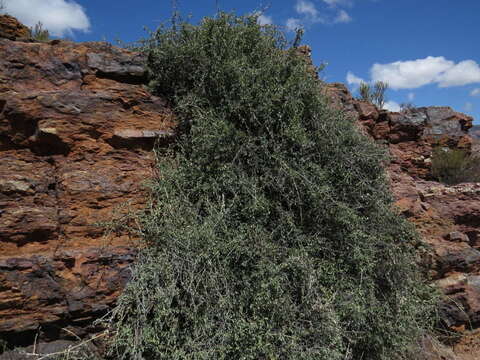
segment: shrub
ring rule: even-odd
[[[43,24],[39,21],[34,27],[30,29],[31,38],[38,41],[49,41],[50,39],[50,35],[48,30],[43,28]]]
[[[362,82],[360,84],[359,91],[360,95],[360,99],[366,101],[373,103],[381,109],[383,109],[385,102],[385,93],[388,88],[388,84],[386,82],[376,81],[373,88],[368,83]]]
[[[444,148],[439,147],[439,148],[434,149],[431,160],[432,160],[432,173],[433,177],[440,181],[450,185],[466,182],[480,182],[480,157],[477,155],[470,154],[464,150]]]
[[[393,359],[402,355],[428,324],[433,296],[423,280],[415,263],[413,244],[418,240],[413,227],[392,210],[392,200],[382,166],[384,153],[356,130],[353,121],[343,113],[329,107],[309,69],[309,64],[291,48],[283,35],[274,26],[258,26],[256,16],[239,17],[221,12],[214,18],[204,18],[198,26],[182,22],[161,28],[144,44],[152,90],[172,103],[181,123],[178,143],[166,150],[158,149],[158,177],[151,184],[152,201],[141,219],[141,234],[148,245],[140,255],[129,284],[120,298],[112,320],[112,330],[116,333],[111,356],[121,359],[329,359]]]

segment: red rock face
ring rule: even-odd
[[[414,223],[429,248],[424,259],[430,271],[431,277],[445,295],[441,308],[440,315],[445,328],[462,333],[461,341],[454,345],[450,356],[433,358],[467,360],[480,358],[480,183],[467,183],[454,186],[447,186],[431,180],[430,171],[430,159],[433,146],[438,145],[471,150],[472,140],[469,134],[473,119],[446,107],[433,107],[416,109],[402,113],[391,113],[378,109],[371,104],[354,100],[343,84],[328,84],[325,90],[335,106],[345,109],[357,120],[362,130],[388,149],[391,159],[388,170],[394,195],[397,200],[396,205],[402,214]]]
[[[142,208],[147,199],[141,183],[152,177],[152,148],[155,141],[170,141],[174,124],[172,114],[163,100],[148,93],[142,85],[144,78],[142,59],[138,55],[101,43],[78,44],[60,41],[45,43],[26,43],[0,39],[0,172],[0,336],[15,343],[32,341],[38,329],[43,338],[57,338],[67,334],[61,329],[67,327],[79,335],[95,330],[90,324],[113,304],[128,278],[128,267],[134,258],[136,242],[126,233],[106,233],[105,228],[94,224],[111,220],[116,216]]]
[[[394,113],[378,109],[370,103],[353,99],[347,88],[342,84],[329,84],[324,88],[327,95],[331,100],[333,105],[346,111],[356,119],[364,132],[380,143],[387,145],[392,157],[392,167],[416,178],[431,179],[430,168],[430,159],[432,152],[432,147],[438,145],[464,149],[470,152],[472,144],[472,139],[469,135],[469,129],[472,128],[473,118],[461,113],[456,112],[448,107],[431,107],[417,108],[398,113]]]
[[[22,24],[15,18],[11,16],[7,15],[0,15],[0,38],[6,38],[11,40],[20,39],[26,39],[30,37],[30,32],[29,28]]]

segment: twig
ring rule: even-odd
[[[69,353],[73,350],[86,344],[92,341],[108,334],[108,330],[104,332],[80,343],[70,347],[65,350],[48,354],[44,355],[37,359],[38,360],[42,360],[50,358],[48,357]],[[32,356],[39,356],[42,354],[30,353],[25,353],[25,355]]]

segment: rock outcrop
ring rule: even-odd
[[[0,38],[4,38],[12,40],[23,39],[28,39],[30,36],[30,32],[29,28],[22,24],[15,18],[11,16],[7,15],[0,15]]]
[[[114,303],[129,277],[129,267],[135,256],[137,244],[129,233],[95,224],[122,217],[143,207],[148,197],[141,184],[152,177],[153,156],[151,150],[155,143],[166,143],[173,140],[175,120],[165,101],[150,94],[144,87],[145,75],[142,56],[102,43],[76,43],[54,40],[47,43],[11,41],[24,38],[27,29],[4,15],[0,21],[0,166],[0,338],[14,345],[29,346],[37,336],[40,340],[56,340],[99,331],[92,321],[103,315]],[[445,107],[418,108],[397,114],[379,110],[371,104],[354,99],[343,84],[328,84],[323,87],[332,103],[354,117],[363,131],[389,150],[391,160],[388,169],[398,210],[416,225],[429,249],[425,256],[432,277],[445,294],[441,315],[445,327],[464,334],[464,340],[455,345],[454,351],[458,354],[480,355],[480,206],[480,184],[443,185],[433,181],[430,171],[432,148],[438,145],[471,150],[473,141],[468,132],[472,125],[472,118]],[[298,51],[308,59],[310,50],[305,46]]]
[[[134,258],[136,244],[129,234],[116,231],[106,232],[106,226],[94,226],[143,207],[147,199],[141,183],[152,177],[153,157],[151,151],[155,141],[166,142],[171,139],[174,120],[171,112],[163,100],[148,93],[142,84],[144,80],[143,60],[139,55],[101,43],[75,43],[55,40],[48,43],[22,42],[0,39],[0,169],[0,337],[15,345],[29,345],[38,334],[40,339],[56,339],[69,335],[64,328],[80,336],[95,329],[91,321],[102,315],[111,306],[122,289],[129,275],[128,268]]]
[[[415,224],[428,248],[423,260],[430,270],[431,277],[444,294],[440,315],[444,326],[451,331],[460,333],[464,337],[452,348],[455,355],[452,359],[468,359],[480,358],[480,187],[480,183],[468,183],[450,186],[433,181],[430,170],[432,150],[434,146],[445,146],[472,151],[472,138],[469,133],[474,119],[466,115],[458,113],[447,107],[432,107],[413,109],[398,113],[394,113],[377,109],[374,105],[353,99],[348,90],[343,84],[327,84],[325,90],[335,106],[343,108],[357,120],[362,130],[388,149],[391,160],[387,167],[398,210]]]
[[[470,131],[470,134],[473,139],[473,146],[472,148],[475,154],[480,155],[480,125],[474,125]]]
[[[473,118],[461,113],[456,112],[448,107],[433,107],[415,108],[399,113],[394,113],[383,110],[378,110],[373,104],[353,99],[347,88],[343,84],[335,83],[326,85],[325,90],[335,106],[345,110],[358,121],[361,126],[362,130],[380,143],[387,145],[392,156],[392,167],[399,169],[411,176],[424,179],[431,179],[430,168],[430,159],[433,147],[438,145],[464,149],[470,151],[472,144],[472,138],[468,135],[473,123]]]
[[[470,135],[475,139],[480,139],[480,125],[476,125],[472,127],[470,131]]]

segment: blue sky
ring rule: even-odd
[[[178,9],[185,15],[192,14],[194,22],[202,17],[214,14],[217,2],[220,9],[228,11],[233,10],[240,14],[249,13],[266,8],[261,20],[281,26],[288,32],[298,26],[305,28],[304,42],[313,48],[313,60],[317,65],[323,62],[329,63],[321,75],[327,82],[346,82],[354,93],[361,78],[365,81],[384,80],[392,86],[387,95],[390,109],[394,109],[401,103],[410,102],[417,106],[446,105],[475,117],[476,123],[480,123],[480,0],[272,0],[268,2],[253,0],[234,1],[228,0],[178,0]],[[125,42],[131,42],[146,36],[145,26],[152,29],[170,17],[173,0],[138,0],[134,1],[104,0],[2,0],[7,11],[29,25],[42,21],[51,32],[59,36],[68,36],[77,41],[121,40]]]

